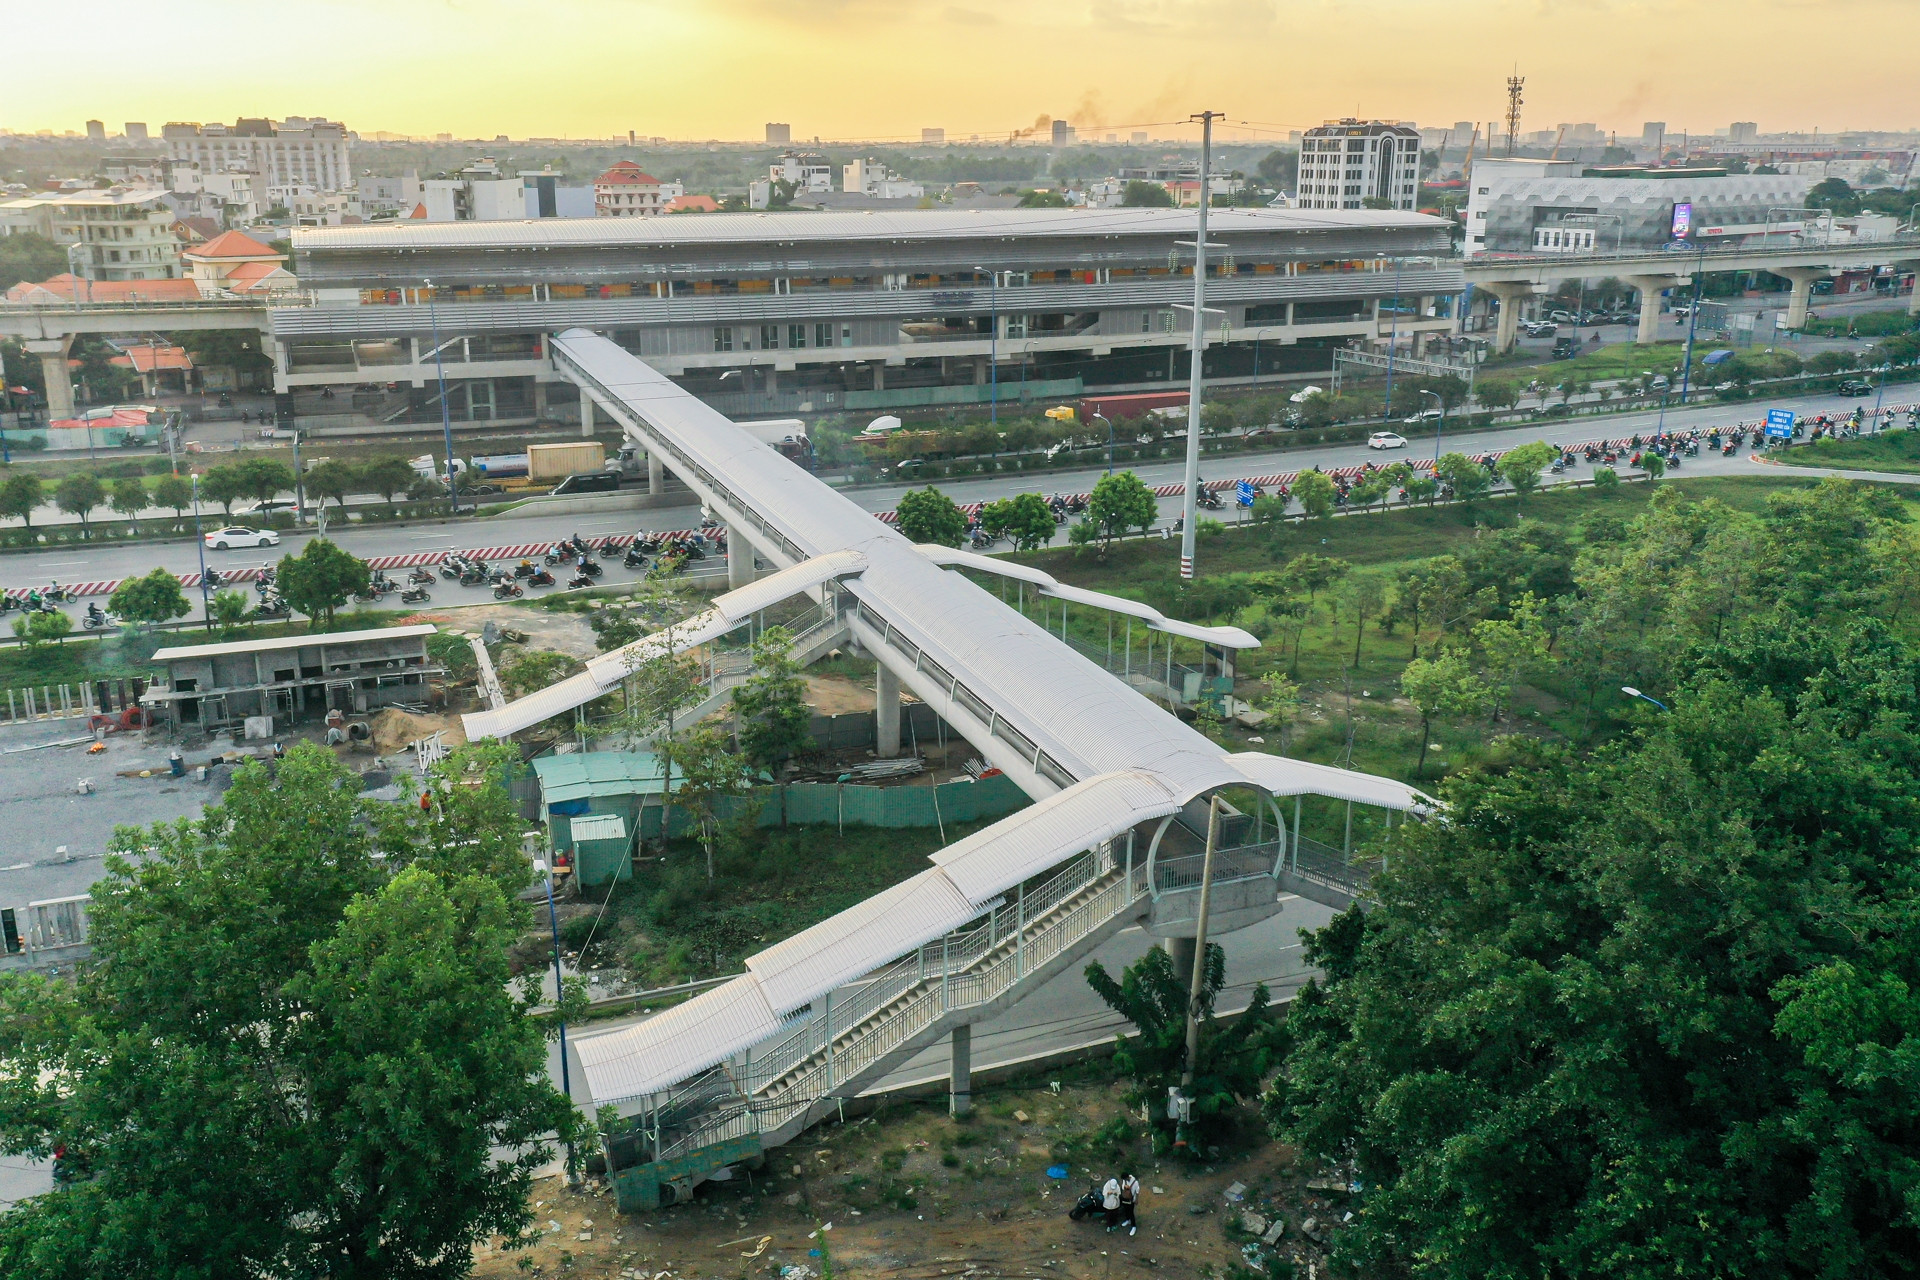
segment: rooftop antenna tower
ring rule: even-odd
[[[1522,93],[1525,78],[1515,74],[1507,79],[1508,106],[1506,116],[1506,126],[1507,134],[1505,155],[1512,158],[1516,144],[1523,100]]]

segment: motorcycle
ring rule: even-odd
[[[272,593],[263,598],[253,611],[256,618],[264,619],[290,617],[292,609],[278,593]]]
[[[518,598],[524,596],[524,589],[518,582],[513,579],[504,576],[496,580],[492,593],[495,600],[502,600]]]
[[[592,579],[596,579],[603,575],[604,569],[600,563],[590,558],[583,558],[576,567],[578,574]]]
[[[623,565],[628,568],[643,568],[647,561],[647,557],[637,541],[628,546],[622,560]]]
[[[1223,504],[1219,497],[1211,490],[1201,489],[1196,495],[1196,501],[1197,505],[1209,510],[1218,510],[1223,509]]]
[[[544,563],[549,566],[555,566],[573,561],[578,554],[577,549],[568,543],[556,543],[543,557]]]
[[[527,577],[527,585],[537,587],[546,587],[555,585],[557,580],[554,575],[542,567]]]
[[[429,586],[438,581],[433,571],[423,566],[414,568],[408,575],[407,581],[408,585]]]
[[[400,598],[402,602],[412,604],[426,603],[430,601],[430,595],[424,586],[409,586],[401,591]]]
[[[1735,456],[1737,449],[1737,444],[1730,440],[1723,445],[1720,451],[1723,457],[1731,457]]]
[[[82,622],[85,629],[90,631],[108,629],[118,625],[118,619],[113,615],[99,609],[97,605],[90,604],[86,613],[83,617]]]
[[[450,580],[456,580],[460,578],[467,567],[468,563],[463,556],[455,555],[448,555],[440,564],[439,572],[441,577]]]
[[[609,535],[600,545],[596,553],[603,559],[611,559],[619,553],[620,549],[614,537]]]
[[[567,589],[578,589],[592,586],[594,582],[592,577],[583,573],[577,573],[566,582]]]
[[[1105,1212],[1100,1183],[1095,1182],[1089,1184],[1088,1190],[1081,1196],[1068,1211],[1068,1217],[1073,1221],[1079,1222],[1095,1217],[1103,1217]]]
[[[522,559],[514,568],[512,572],[514,578],[519,579],[530,578],[538,569],[530,559]]]
[[[492,577],[484,567],[476,564],[469,564],[463,568],[458,579],[460,586],[467,587],[487,585],[492,581]]]

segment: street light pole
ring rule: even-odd
[[[443,430],[444,443],[446,451],[446,471],[451,511],[456,517],[459,513],[459,506],[450,419],[450,409],[444,372],[442,342],[437,323],[436,291],[431,280],[423,277],[423,282],[428,292],[428,302]]]
[[[551,932],[555,981],[555,1004],[559,1034],[558,1039],[562,1076],[563,1093],[571,1103],[570,1072],[567,1054],[566,1023],[562,1011],[564,1003],[564,980],[557,923],[557,913],[554,905],[552,868],[550,860],[542,864],[545,874],[545,885]],[[575,1174],[575,1160],[573,1144],[569,1141],[566,1145],[566,1167],[570,1184]]]
[[[1106,474],[1113,475],[1114,460],[1113,453],[1115,441],[1113,423],[1103,414],[1096,411],[1090,417],[1106,424],[1108,436],[1106,460]]]
[[[198,489],[198,474],[192,474],[190,481],[195,522],[196,542],[199,563],[200,577],[199,583],[203,604],[203,622],[206,630],[211,633],[210,598],[208,588],[204,538],[201,531],[201,518]]]
[[[1689,314],[1688,332],[1683,365],[1683,380],[1680,398],[1681,407],[1685,407],[1689,398],[1692,360],[1698,316],[1704,281],[1704,256],[1707,243],[1702,239],[1699,243],[1699,255],[1694,276],[1694,292]],[[1664,420],[1664,401],[1660,426],[1663,432]]]
[[[1225,113],[1206,111],[1193,116],[1203,124],[1199,180],[1199,203],[1194,262],[1194,294],[1190,348],[1189,396],[1180,571],[1181,580],[1194,578],[1202,400],[1205,309],[1206,258],[1210,197],[1211,125]]]
[[[1621,692],[1629,697],[1648,702],[1663,711],[1671,711],[1667,705],[1645,694],[1636,688],[1622,685]]]
[[[1444,400],[1439,393],[1426,389],[1421,389],[1420,394],[1434,398],[1439,415],[1436,421],[1436,438],[1434,458],[1434,468],[1436,476],[1440,457],[1441,441],[1444,427],[1445,407]]]
[[[1199,1021],[1202,1010],[1205,980],[1212,874],[1219,829],[1219,796],[1209,797],[1208,820],[1196,928],[1193,967],[1190,979],[1185,1031],[1185,1055],[1180,1090],[1183,1099],[1191,1099],[1196,1073],[1199,1048]],[[1184,1145],[1185,1138],[1183,1122],[1177,1145]]]

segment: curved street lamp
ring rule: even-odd
[[[1650,703],[1663,711],[1671,711],[1667,705],[1635,688],[1628,686],[1621,686],[1621,692],[1629,697]]]

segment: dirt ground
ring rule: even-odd
[[[435,623],[447,631],[472,636],[480,635],[487,621],[525,633],[531,647],[558,652],[584,660],[598,655],[595,638],[584,614],[551,611],[510,604],[489,603],[429,610],[417,615],[419,621]]]
[[[443,742],[450,748],[464,745],[467,740],[461,717],[456,714],[434,715],[416,715],[397,708],[390,707],[372,716],[369,720],[375,751],[382,756],[394,754],[414,742],[438,732],[443,734]]]
[[[871,685],[863,685],[847,677],[834,675],[807,675],[806,680],[808,688],[807,699],[817,714],[828,716],[858,712],[871,713],[875,705],[875,695]]]
[[[1287,1149],[1264,1142],[1243,1158],[1193,1166],[1151,1155],[1138,1114],[1127,1115],[1118,1085],[1068,1086],[1058,1095],[1041,1085],[976,1094],[976,1115],[959,1123],[944,1114],[944,1098],[902,1105],[844,1124],[828,1123],[767,1154],[763,1169],[699,1188],[694,1203],[635,1215],[619,1215],[603,1182],[589,1178],[580,1193],[568,1192],[557,1175],[534,1184],[536,1244],[521,1251],[484,1247],[476,1253],[476,1275],[492,1280],[531,1275],[640,1280],[813,1280],[824,1273],[818,1234],[825,1230],[835,1277],[968,1278],[1045,1277],[1097,1280],[1144,1274],[1213,1278],[1325,1274],[1326,1225],[1341,1220],[1340,1193],[1313,1189]],[[1066,1215],[1091,1179],[1115,1172],[1130,1164],[1145,1188],[1135,1237]],[[1127,1123],[1132,1135],[1116,1143],[1110,1125]],[[1048,1167],[1069,1165],[1067,1179],[1049,1178]]]

